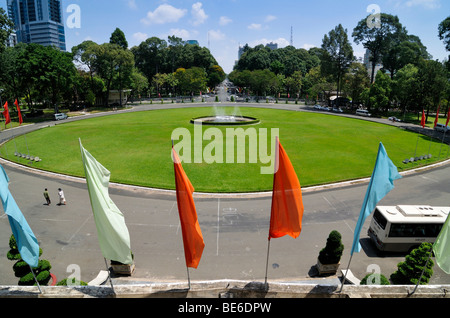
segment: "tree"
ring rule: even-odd
[[[428,121],[428,119],[431,108],[435,110],[439,105],[445,91],[446,85],[448,85],[448,81],[446,71],[444,65],[438,61],[426,60],[420,64],[418,74],[418,87],[416,92],[420,109],[425,106],[427,109],[426,116]]]
[[[354,59],[352,47],[348,40],[347,34],[347,30],[343,28],[340,23],[335,29],[330,31],[327,35],[324,36],[322,43],[322,58],[321,71],[325,76],[330,75],[334,78],[337,84],[337,97],[339,97],[341,86],[341,79]]]
[[[439,38],[445,42],[447,52],[448,51],[450,51],[450,16],[449,16],[439,24],[438,30],[439,32]]]
[[[418,104],[417,98],[418,82],[418,76],[419,68],[411,64],[407,64],[396,73],[393,80],[393,95],[398,101],[400,105],[403,109],[406,114],[408,109],[413,110],[414,105]]]
[[[405,261],[401,262],[396,266],[398,267],[397,271],[391,274],[390,278],[393,284],[400,285],[410,285],[417,284],[421,276],[422,272],[424,273],[420,282],[421,286],[427,284],[433,274],[433,269],[434,264],[433,260],[429,258],[431,252],[432,244],[430,243],[422,243],[419,247],[411,251],[411,253],[405,257]],[[429,260],[427,265],[427,259]]]
[[[361,101],[361,94],[363,93],[364,89],[368,88],[370,84],[370,80],[366,66],[364,64],[353,62],[349,67],[346,74],[344,75],[343,82],[344,80],[343,88],[347,93],[350,97],[354,103],[352,105],[354,106],[356,102]]]
[[[110,43],[112,44],[116,44],[123,48],[124,49],[128,49],[128,43],[125,36],[124,32],[121,29],[117,28],[116,28],[114,32],[112,34],[110,38]]]
[[[391,75],[391,79],[395,77],[396,72],[403,67],[408,64],[418,65],[421,60],[430,58],[426,48],[421,41],[417,36],[411,35],[402,34],[395,41],[390,49],[385,54],[382,59],[383,64],[383,68],[389,71]]]
[[[104,100],[107,104],[110,90],[114,87],[122,92],[123,88],[127,85],[131,85],[131,76],[134,65],[134,58],[132,53],[128,50],[123,49],[122,47],[116,44],[105,43],[96,47],[96,52],[95,69],[99,75],[105,82],[106,90]],[[121,102],[122,98],[120,98]]]
[[[388,52],[391,47],[391,43],[393,36],[400,37],[401,34],[406,32],[399,21],[398,17],[383,13],[380,13],[380,24],[374,27],[367,20],[371,18],[370,14],[367,18],[361,20],[354,29],[352,35],[356,44],[362,43],[364,47],[370,52],[370,62],[372,63],[371,78],[371,83],[373,83],[375,79],[375,67],[377,63],[381,62],[382,57]]]
[[[13,30],[14,25],[12,21],[8,18],[6,13],[3,8],[0,8],[0,53],[2,53],[5,48],[5,44]]]
[[[392,93],[391,83],[391,79],[386,73],[381,70],[378,70],[375,82],[370,88],[369,91],[369,106],[370,104],[369,110],[372,106],[377,112],[383,112],[387,114],[390,101],[391,91]]]
[[[212,65],[209,69],[208,82],[209,83],[207,83],[209,87],[213,88],[215,87],[224,81],[226,77],[226,75],[222,68],[218,65]]]

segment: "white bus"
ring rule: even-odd
[[[399,205],[397,206],[380,206],[376,207],[368,232],[369,237],[380,251],[397,252],[407,252],[417,247],[423,242],[433,243],[440,232],[447,218],[450,211],[450,207],[413,206],[411,205]]]

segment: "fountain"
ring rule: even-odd
[[[214,116],[208,116],[191,119],[191,124],[212,125],[237,126],[244,125],[251,125],[260,123],[260,121],[256,118],[241,115],[240,110],[238,106],[232,106],[233,108],[232,115],[227,114],[224,108],[228,106],[216,107],[218,106],[213,106],[214,110]],[[226,86],[225,81],[218,89],[218,98],[221,103],[226,102],[228,95]]]
[[[215,125],[234,126],[258,124],[261,121],[256,118],[246,116],[226,115],[217,115],[213,116],[208,116],[191,119],[191,124],[210,125]]]

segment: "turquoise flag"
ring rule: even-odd
[[[39,258],[39,245],[35,236],[9,190],[8,185],[9,179],[3,167],[0,165],[1,169],[0,176],[0,194],[4,210],[9,220],[10,226],[17,244],[18,249],[22,259],[33,268],[37,267]]]
[[[448,216],[444,225],[433,246],[433,250],[435,255],[435,259],[437,264],[445,273],[450,274],[450,219]]]
[[[125,264],[130,264],[133,262],[131,253],[129,233],[122,213],[110,198],[108,190],[110,177],[110,172],[104,167],[86,150],[83,147],[80,139],[80,146],[87,184],[92,208],[98,234],[98,239],[103,256],[107,259],[119,262]]]
[[[353,243],[351,251],[351,256],[355,252],[360,252],[361,248],[359,241],[361,230],[366,219],[373,211],[380,200],[394,188],[393,181],[402,177],[398,172],[397,167],[392,162],[388,156],[382,143],[380,142],[376,163],[372,175],[366,194],[360,214],[355,230]]]

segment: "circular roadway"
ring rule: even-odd
[[[84,180],[35,170],[2,160],[2,164],[10,179],[10,190],[39,241],[43,252],[41,259],[48,259],[52,266],[51,272],[60,280],[73,274],[73,265],[78,266],[82,280],[87,282],[95,278],[99,271],[106,268],[99,246],[87,188]],[[206,246],[198,269],[189,269],[191,280],[209,280],[232,279],[264,282],[267,254],[267,244],[271,202],[271,193],[221,195],[195,194],[194,196],[198,217]],[[287,237],[272,240],[269,257],[268,280],[308,281],[314,278],[318,252],[324,247],[330,230],[338,230],[342,235],[345,248],[340,269],[347,269],[354,230],[367,187],[367,179],[347,183],[302,189],[305,208],[302,233],[298,239]],[[131,246],[135,257],[136,269],[132,277],[122,280],[128,282],[166,282],[187,280],[185,261],[175,194],[169,191],[111,184],[110,197],[124,214],[131,238]],[[395,181],[395,188],[379,203],[385,205],[412,204],[425,204],[439,206],[449,206],[450,168],[449,161],[417,171],[403,173],[403,178]],[[386,278],[395,271],[399,262],[404,260],[405,254],[378,254],[368,239],[367,231],[370,221],[368,217],[361,232],[362,251],[354,254],[350,267],[355,276],[361,279],[365,276],[369,265],[378,265]],[[0,218],[0,255],[0,285],[16,285],[18,280],[13,273],[12,267],[14,263],[6,258],[11,231],[7,217],[2,211]],[[49,122],[4,131],[0,135],[2,141],[9,140],[12,136],[59,123]],[[431,284],[450,284],[450,278],[435,265]],[[295,105],[250,105],[246,103],[241,106],[267,107],[300,111],[308,111],[312,108]],[[180,107],[180,105],[142,105],[127,111],[140,111],[159,108]],[[66,206],[56,206],[58,187],[63,188],[68,202]],[[50,206],[44,205],[43,189],[48,187],[52,201]],[[79,120],[87,117],[82,116],[68,120]],[[200,107],[196,104],[185,107]],[[103,116],[110,113],[89,116]]]

